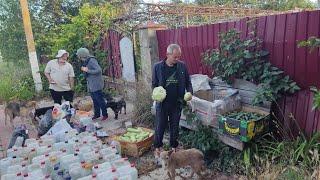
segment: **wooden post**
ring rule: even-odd
[[[27,0],[20,0],[20,2],[22,13],[24,28],[25,31],[27,44],[29,56],[29,60],[31,67],[33,79],[35,84],[35,88],[36,92],[38,92],[42,91],[42,84],[41,77],[39,71],[39,67],[35,47],[32,30],[30,19],[30,17]]]

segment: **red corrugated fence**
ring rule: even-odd
[[[260,17],[254,20],[257,28],[257,34],[264,42],[263,46],[270,52],[270,62],[281,69],[298,83],[302,90],[294,95],[285,97],[279,103],[285,115],[284,120],[285,125],[297,134],[297,129],[293,128],[292,117],[296,119],[302,130],[304,130],[308,135],[320,129],[320,112],[312,110],[312,105],[313,95],[309,90],[309,86],[316,86],[320,89],[320,52],[319,48],[310,53],[306,48],[298,48],[296,43],[312,36],[320,37],[320,10],[309,11]],[[227,31],[228,29],[235,28],[241,31],[241,38],[248,37],[249,30],[247,22],[249,18],[245,18],[238,21],[221,23],[196,27],[157,31],[157,35],[160,59],[163,59],[166,54],[166,47],[171,43],[178,43],[182,49],[182,58],[185,62],[191,74],[195,74],[199,73],[211,75],[211,69],[202,63],[202,53],[209,49],[217,48],[219,44],[218,33]]]

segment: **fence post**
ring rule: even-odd
[[[151,23],[153,22],[149,22],[145,25],[139,27],[139,40],[140,44],[141,64],[141,79],[145,85],[151,88],[152,70],[153,65],[159,60],[158,43],[156,34],[156,30],[160,30],[167,29],[167,27],[162,25]]]

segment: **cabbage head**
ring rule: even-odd
[[[154,88],[152,94],[152,100],[159,102],[161,102],[165,99],[166,95],[166,90],[161,86]]]

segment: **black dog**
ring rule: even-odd
[[[120,113],[121,115],[122,111],[122,108],[124,108],[124,114],[126,114],[126,103],[123,97],[112,97],[108,94],[104,93],[104,97],[106,101],[107,107],[107,108],[111,108],[114,111],[115,115],[115,119],[118,119],[118,114]]]

